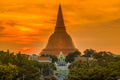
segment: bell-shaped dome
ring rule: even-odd
[[[74,45],[70,36],[68,36],[70,35],[65,32],[59,33],[61,32],[58,33],[53,33],[50,37],[48,41],[48,43],[46,47],[46,48],[51,49],[74,49]]]

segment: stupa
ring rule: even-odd
[[[57,18],[55,29],[54,33],[50,36],[48,42],[46,46],[41,52],[41,54],[47,54],[54,55],[58,56],[61,51],[63,52],[65,56],[69,53],[71,53],[77,51],[77,50],[74,45],[72,39],[68,33],[67,34],[65,26],[62,12],[61,5],[59,5],[59,8]]]

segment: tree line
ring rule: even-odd
[[[78,51],[72,52],[74,53],[69,53],[66,57],[66,62],[70,62],[71,64],[69,67],[70,72],[68,76],[68,80],[116,80],[120,78],[120,56],[118,55],[116,55],[110,52],[102,51],[98,52],[92,49],[86,49],[83,53],[85,54],[80,54],[82,53]],[[48,57],[52,58],[52,63],[39,63],[39,62],[35,60],[31,60],[29,59],[29,55],[23,54],[22,54],[19,52],[15,54],[10,52],[9,53],[9,49],[7,52],[3,51],[0,51],[0,80],[43,80],[43,78],[46,80],[56,80],[53,75],[53,70],[56,70],[56,68],[54,64],[58,59],[57,60],[57,56],[54,55],[50,55],[46,54],[47,55],[42,54],[39,56],[44,57]],[[75,58],[77,57],[81,57],[90,58],[92,57],[94,59],[90,60],[83,61],[77,60],[76,62]]]
[[[5,51],[0,51],[0,80],[42,80],[42,77],[46,77],[46,79],[44,80],[51,80],[49,79],[56,80],[55,78],[51,76],[47,77],[45,76],[52,75],[53,75],[53,71],[50,69],[53,69],[54,71],[55,67],[53,63],[40,63],[37,61],[33,60],[29,60],[29,56],[25,54],[21,54],[20,52],[15,54],[13,53],[8,52],[10,51],[4,52]]]
[[[78,55],[78,56],[87,58],[91,58],[92,56],[92,59],[90,60],[83,61],[79,60],[77,61],[73,61],[69,67],[70,72],[68,76],[68,80],[116,80],[120,79],[120,55],[116,55],[110,52],[103,51],[97,52],[95,50],[91,49],[87,49],[85,50],[83,55]]]

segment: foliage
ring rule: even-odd
[[[13,78],[15,77],[13,76],[16,76],[18,74],[18,70],[16,66],[11,64],[5,65],[0,64],[0,80],[9,80]]]
[[[120,57],[119,55],[115,55],[112,53],[104,51],[96,52],[96,51],[91,49],[87,49],[84,53],[85,53],[84,57],[92,57],[93,59],[85,61],[73,61],[76,59],[74,58],[81,55],[81,53],[80,52],[76,52],[68,54],[66,57],[66,61],[68,62],[72,62],[70,66],[69,65],[70,72],[68,76],[68,80],[118,80],[116,79],[120,78]],[[57,80],[53,77],[53,70],[57,69],[53,63],[40,63],[37,61],[33,60],[29,60],[29,56],[24,54],[18,53],[16,54],[8,52],[10,51],[4,52],[5,51],[0,51],[0,80],[18,80],[16,79],[23,80]],[[48,56],[52,58],[53,58],[53,62],[57,61],[57,57],[52,55],[41,55],[44,56]]]
[[[92,49],[86,49],[83,53],[85,54],[82,56],[87,57],[91,57],[94,53],[95,55],[96,51]]]
[[[103,52],[93,53],[92,54],[94,58],[94,60],[87,61],[81,62],[83,61],[78,61],[74,62],[69,66],[70,72],[68,76],[68,79],[71,80],[116,80],[120,78],[120,56],[115,56],[111,53],[109,52],[101,51]]]
[[[75,57],[82,55],[80,54],[82,53],[78,51],[74,51],[76,52],[70,53],[66,56],[66,62],[70,62],[70,63],[75,61]]]
[[[32,79],[36,80],[40,80],[41,75],[46,76],[50,74],[52,75],[52,73],[53,75],[52,70],[56,69],[55,68],[54,64],[50,63],[40,63],[37,61],[33,60],[29,60],[29,56],[24,54],[21,54],[20,52],[16,54],[10,53],[9,51],[5,52],[4,51],[0,51],[0,78],[4,80],[12,80],[10,79],[17,80],[17,79],[21,80],[25,79],[26,80],[34,80]]]

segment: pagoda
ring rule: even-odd
[[[59,8],[57,18],[55,29],[53,33],[49,38],[48,42],[46,46],[41,52],[41,54],[47,54],[54,55],[58,56],[61,51],[63,52],[65,56],[69,53],[71,53],[76,51],[79,49],[76,49],[73,43],[72,39],[68,33],[67,34],[66,28],[64,22],[62,11],[61,5],[59,5]]]

